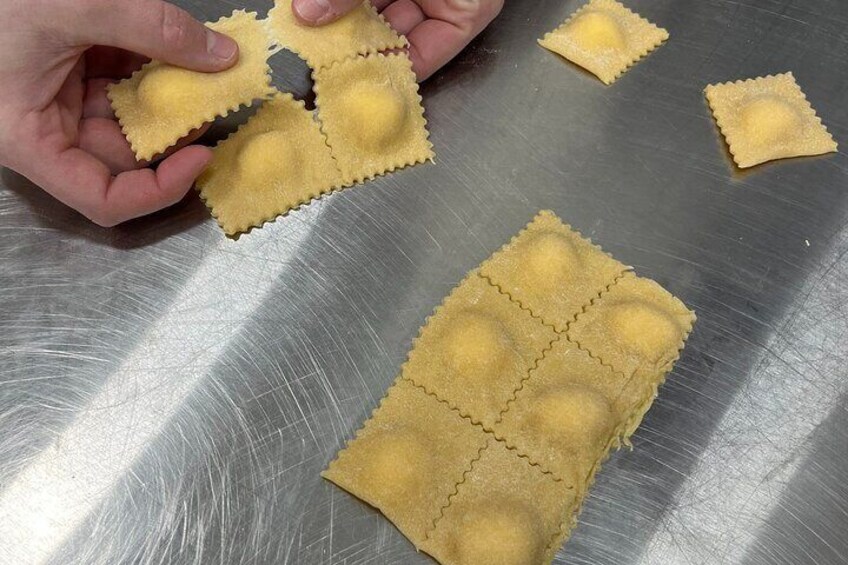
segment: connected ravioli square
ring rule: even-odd
[[[352,184],[410,165],[423,162],[433,157],[417,83],[408,57],[404,54],[378,55],[368,57],[348,59],[313,72],[318,114],[329,144],[347,183]]]
[[[591,0],[568,18],[562,25],[539,40],[540,45],[595,74],[604,84],[611,84],[630,66],[668,39],[669,33],[641,17],[614,0]]]
[[[272,94],[270,68],[267,61],[273,50],[273,42],[264,21],[258,20],[255,13],[236,11],[231,15],[207,26],[231,37],[238,43],[240,51],[239,60],[231,69],[217,73],[196,72],[155,61],[148,64],[128,79],[108,87],[108,97],[125,134],[138,160],[148,160],[169,148],[193,130],[244,105],[250,105],[254,100],[266,98]]]
[[[300,23],[294,16],[291,0],[276,0],[275,7],[269,12],[269,18],[273,32],[282,46],[298,54],[312,69],[319,69],[335,62],[359,55],[364,55],[386,50],[405,47],[409,44],[406,39],[395,32],[376,11],[367,0],[343,17],[327,25],[312,27]]]
[[[772,160],[793,157],[817,155],[837,151],[837,145],[818,117],[791,73],[707,86],[705,90],[706,97],[735,162],[742,169]]]
[[[278,93],[272,100],[267,101],[245,125],[214,149],[214,160],[196,183],[202,198],[227,234],[234,235],[244,232],[305,203],[342,184],[341,174],[312,113],[290,95]]]
[[[566,483],[555,479],[509,449],[501,442],[491,439],[461,483],[421,548],[445,565],[514,564],[550,563],[559,546],[562,523],[570,523],[577,504],[575,490]]]
[[[585,306],[603,290],[629,269],[605,253],[565,225],[551,212],[542,212],[514,239],[481,266],[481,274],[523,306],[560,331],[565,331],[568,325],[581,310]]]
[[[401,380],[391,388],[379,407],[352,441],[322,475],[342,488],[379,509],[390,520],[419,548],[448,498],[487,442],[487,434],[479,427],[473,425],[442,403],[408,381]]]
[[[493,430],[496,435],[543,468],[583,490],[587,488],[599,462],[616,442],[625,419],[625,410],[630,407],[621,404],[619,398],[629,379],[625,375],[615,372],[565,338],[553,343],[552,348],[535,368]]]
[[[495,422],[527,374],[557,337],[555,331],[523,310],[473,271],[450,295],[423,327],[403,369],[403,376],[444,400],[475,421],[489,427]]]
[[[614,284],[603,296],[579,315],[568,331],[568,338],[575,342],[615,370],[629,376],[638,373],[650,373],[667,366],[675,361],[695,321],[695,315],[679,300],[653,281],[628,273]]]

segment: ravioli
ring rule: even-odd
[[[481,274],[525,308],[561,332],[566,330],[567,326],[584,307],[604,289],[629,269],[583,238],[549,212],[542,212],[517,236],[481,266]]]
[[[277,93],[272,100],[267,101],[253,117],[235,133],[215,148],[213,161],[198,180],[197,185],[201,196],[225,232],[232,236],[261,225],[342,185],[341,174],[312,112],[305,109],[303,102],[297,101],[289,94]]]
[[[422,330],[403,369],[402,376],[443,399],[476,422],[491,428],[530,370],[557,337],[554,330],[523,310],[473,271],[450,295],[436,311]]]
[[[706,86],[705,95],[719,127],[726,140],[734,160],[740,168],[748,168],[767,161],[793,157],[817,155],[837,151],[837,144],[824,126],[791,73]]]
[[[378,55],[345,60],[314,72],[316,103],[322,128],[347,184],[354,184],[391,171],[432,159],[433,154],[417,84],[409,59],[405,54]]]
[[[275,5],[269,13],[269,18],[274,35],[281,45],[299,55],[314,71],[336,62],[360,55],[366,55],[386,50],[403,48],[409,45],[407,40],[395,32],[366,0],[359,6],[341,18],[327,25],[312,27],[299,23],[293,13],[291,0],[276,0]]]
[[[552,348],[531,372],[500,421],[494,427],[494,434],[545,469],[574,485],[581,491],[587,489],[599,461],[604,458],[621,433],[626,411],[631,406],[620,403],[619,397],[630,378],[610,369],[566,339],[561,339],[553,344]]]
[[[562,56],[596,75],[602,82],[609,85],[631,66],[669,38],[668,32],[644,19],[614,0],[591,0],[571,15],[562,25],[539,40],[541,46]]]
[[[405,380],[399,380],[389,391],[379,407],[356,436],[321,475],[327,479],[377,508],[388,518],[419,548],[424,542],[426,534],[440,513],[445,502],[486,443],[488,436],[481,428],[473,425],[420,388]]]
[[[510,450],[502,442],[492,439],[460,484],[421,548],[445,565],[520,565],[550,562],[559,545],[558,540],[563,522],[570,520],[577,507],[576,492],[566,483],[555,479]]]
[[[215,119],[273,94],[268,59],[275,47],[264,21],[258,20],[255,13],[236,11],[231,16],[206,25],[212,29],[228,35],[238,42],[240,51],[239,60],[231,69],[218,73],[202,73],[176,67],[157,61],[147,64],[130,78],[108,87],[107,94],[117,117],[137,159],[148,160],[162,153],[192,131]]]

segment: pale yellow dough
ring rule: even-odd
[[[557,336],[553,330],[511,301],[473,271],[445,300],[422,329],[403,369],[403,377],[423,387],[456,408],[463,414],[490,429],[529,372]]]
[[[381,405],[345,449],[341,451],[322,476],[377,508],[388,518],[419,548],[423,544],[426,532],[431,528],[447,499],[486,443],[489,436],[479,427],[471,424],[441,402],[408,381],[399,380],[388,392]]]
[[[668,32],[644,19],[614,0],[591,0],[571,15],[562,25],[539,40],[541,46],[560,55],[593,73],[606,84],[611,84],[628,68],[669,38]]]
[[[386,50],[406,47],[408,43],[406,38],[397,34],[366,0],[358,7],[343,17],[327,25],[311,27],[299,23],[293,13],[291,0],[276,0],[275,5],[269,13],[269,19],[276,38],[282,46],[298,54],[314,71],[332,63],[360,55],[364,55]]]
[[[742,169],[772,160],[793,157],[815,155],[837,151],[837,145],[813,109],[791,73],[707,86],[705,90],[706,97],[735,162]]]
[[[417,83],[408,57],[404,54],[378,55],[365,58],[348,59],[314,72],[316,103],[322,128],[347,184],[353,184],[410,165],[423,162],[433,158]]]
[[[576,486],[581,493],[586,490],[597,463],[615,443],[626,415],[625,410],[632,407],[620,404],[619,398],[629,379],[624,375],[613,371],[566,339],[557,341],[529,377],[499,422],[494,426],[494,434],[545,469]]]
[[[108,97],[125,134],[138,160],[148,160],[163,152],[195,129],[244,105],[250,105],[254,100],[266,98],[274,92],[270,84],[270,68],[267,62],[274,45],[264,21],[258,20],[255,13],[236,11],[231,16],[206,25],[238,41],[240,52],[239,61],[233,68],[219,73],[194,72],[155,61],[146,65],[130,78],[108,87]]]
[[[256,227],[309,201],[342,184],[341,174],[312,113],[290,95],[278,93],[272,100],[267,101],[249,121],[214,150],[214,159],[197,183],[200,194],[225,232],[230,235],[235,235]]]
[[[576,508],[576,493],[566,482],[556,480],[510,450],[500,441],[491,438],[487,446],[457,489],[448,506],[421,548],[444,565],[526,565],[550,562],[557,548],[551,544],[558,538],[563,520],[570,520]]]
[[[585,306],[628,268],[611,257],[563,223],[551,212],[541,212],[523,231],[481,266],[481,274],[508,294],[513,299],[562,333],[567,326],[581,310]]]

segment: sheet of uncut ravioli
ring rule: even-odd
[[[624,375],[613,371],[564,338],[557,341],[526,380],[500,421],[495,424],[493,431],[500,438],[546,470],[576,486],[581,493],[586,491],[597,466],[617,440],[631,407],[620,401],[620,396],[629,379]]]
[[[750,167],[771,160],[792,157],[815,155],[837,151],[837,145],[818,117],[791,73],[707,86],[705,90],[706,97],[720,129],[726,140],[734,160],[740,168]]]
[[[540,212],[522,232],[481,266],[480,273],[534,314],[553,326],[559,331],[564,331],[580,310],[629,268],[615,260],[565,225],[552,212]]]
[[[347,183],[353,184],[393,170],[425,161],[433,157],[417,83],[408,57],[404,53],[348,59],[314,72],[316,104],[323,131]]]
[[[322,475],[342,488],[379,509],[389,519],[419,548],[424,541],[426,532],[430,529],[454,489],[486,443],[487,434],[441,402],[408,381],[400,380],[389,391],[379,407],[356,436]]]
[[[146,65],[130,78],[108,88],[108,96],[125,135],[139,160],[148,160],[164,151],[190,132],[204,124],[259,99],[267,97],[273,92],[267,60],[271,53],[272,41],[263,21],[258,21],[255,13],[236,11],[231,15],[207,26],[229,36],[238,42],[240,50],[239,62],[232,68],[219,73],[204,73],[191,71],[155,61]]]
[[[444,565],[459,565],[537,563],[550,563],[559,546],[554,544],[559,537],[562,523],[570,524],[577,505],[575,491],[565,482],[556,480],[509,449],[502,442],[492,439],[450,499],[449,504],[421,548]]]
[[[325,26],[313,27],[300,24],[294,16],[291,0],[277,0],[269,15],[269,19],[275,36],[282,46],[298,54],[313,69],[319,69],[332,63],[358,55],[364,55],[395,48],[402,48],[408,45],[407,40],[395,32],[366,0],[357,8],[338,20]]]
[[[341,175],[317,123],[301,101],[297,101],[289,94],[278,94],[272,100],[265,102],[258,112],[241,128],[215,148],[213,161],[198,181],[197,185],[201,196],[226,233],[232,235],[246,231],[293,209],[342,184]]]
[[[606,84],[611,84],[628,68],[669,38],[668,32],[639,16],[614,0],[592,0],[571,15],[562,25],[539,40],[540,45],[551,51],[560,55],[593,73]]]
[[[452,292],[423,327],[403,368],[403,377],[426,389],[475,421],[489,427],[496,421],[517,389],[557,335],[551,327],[547,326],[514,303],[474,271]]]

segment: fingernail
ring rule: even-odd
[[[293,4],[294,11],[301,20],[311,23],[317,23],[331,12],[331,6],[328,0],[299,0]]]
[[[236,42],[227,36],[208,29],[207,36],[207,51],[216,58],[227,61],[231,60],[236,54],[238,50],[238,46]]]

